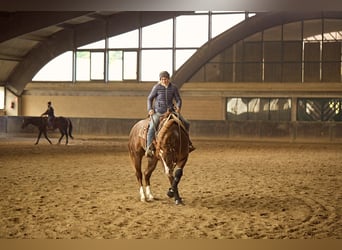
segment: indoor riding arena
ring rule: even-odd
[[[36,13],[38,12],[0,12],[1,18],[8,21],[8,31],[0,35],[0,239],[342,239],[342,91],[341,84],[342,12],[229,12],[109,11]],[[150,187],[155,200],[142,202],[139,195],[139,186],[128,150],[129,131],[137,121],[148,118],[146,102],[151,89],[158,81],[158,75],[163,69],[171,73],[171,82],[178,87],[182,98],[182,114],[190,123],[190,137],[196,149],[190,153],[178,188],[183,204],[176,205],[174,200],[167,195],[170,185],[161,160],[152,174]],[[23,120],[29,117],[40,117],[47,107],[48,102],[52,103],[56,117],[68,117],[73,130],[58,143],[61,135],[58,129],[46,131],[52,145],[42,134],[37,144],[39,128],[31,124],[22,128]],[[181,34],[186,35],[186,22],[192,19],[201,26],[197,32],[204,30],[203,22],[211,27],[205,41],[188,44],[180,39]],[[170,31],[170,42],[156,39],[152,45],[144,37],[165,29]],[[164,64],[146,60],[152,51],[165,56],[171,62]],[[239,21],[218,31],[213,25],[230,22],[232,16],[240,15]],[[131,64],[138,65],[133,73],[124,67]],[[18,22],[26,25],[11,29]],[[143,167],[147,166],[147,158],[143,157]],[[175,60],[181,55],[185,57],[183,61]],[[131,43],[136,34],[137,45]]]

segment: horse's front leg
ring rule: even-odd
[[[167,194],[170,198],[174,197],[175,201],[175,204],[178,205],[183,204],[182,199],[179,194],[178,187],[178,185],[182,177],[183,173],[183,168],[177,168],[175,171],[173,179],[171,186],[168,191]]]
[[[66,141],[65,145],[68,145],[68,136],[67,129],[64,129],[61,131],[66,137]],[[63,131],[64,132],[62,132],[62,131]]]
[[[44,136],[49,143],[50,144],[52,144],[51,140],[49,139],[47,135],[47,131],[45,129],[43,132]],[[40,132],[39,138],[40,138],[41,133]],[[38,141],[37,142],[38,144]],[[39,140],[39,139],[38,139],[38,140]]]
[[[154,157],[152,158],[148,158],[148,164],[147,168],[144,173],[145,185],[146,197],[148,201],[153,201],[154,199],[154,197],[151,191],[151,187],[150,180],[151,176],[157,165],[158,159]]]
[[[61,135],[58,141],[58,144],[60,144],[62,139],[64,136],[64,134],[62,130],[60,128],[59,130],[61,134]]]
[[[182,199],[179,194],[178,185],[179,184],[183,174],[183,169],[187,161],[187,159],[184,159],[184,160],[178,163],[178,167],[175,169],[174,174],[174,175],[171,173],[169,173],[169,178],[171,186],[168,191],[167,194],[170,198],[174,197],[175,201],[175,204],[178,205],[183,204]]]
[[[38,144],[42,133],[42,131],[40,130],[36,141],[35,144],[36,146]]]

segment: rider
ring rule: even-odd
[[[48,107],[46,111],[42,114],[40,115],[42,116],[47,115],[48,117],[48,128],[53,128],[53,121],[55,117],[54,112],[54,107],[53,109],[52,104],[50,100],[47,104],[48,104]]]
[[[150,157],[154,154],[153,139],[155,138],[155,134],[159,124],[159,118],[168,111],[177,112],[179,118],[183,123],[188,133],[189,131],[190,125],[188,121],[181,116],[180,112],[182,104],[182,100],[179,93],[178,89],[175,85],[170,82],[170,74],[166,71],[162,71],[159,75],[160,81],[154,85],[147,99],[147,106],[148,114],[150,117],[149,131],[148,129],[147,139],[146,156]],[[190,140],[189,147],[189,153],[196,149],[195,148]],[[174,107],[174,100],[176,105]],[[154,105],[152,104],[154,100]]]

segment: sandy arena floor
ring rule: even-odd
[[[127,139],[79,139],[71,140],[69,145],[49,145],[43,137],[39,145],[33,145],[35,138],[15,138],[1,137],[0,145],[0,239],[31,239],[243,239],[247,238],[256,239],[264,238],[273,239],[342,239],[342,144],[326,144],[259,142],[242,142],[203,140],[193,140],[198,149],[191,154],[179,187],[185,206],[177,206],[165,195],[169,185],[160,163],[152,176],[152,191],[157,200],[147,203],[139,202],[138,187],[127,150]],[[57,138],[52,138],[53,142],[57,143]]]

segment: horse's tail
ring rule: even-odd
[[[73,126],[71,121],[72,120],[68,119],[68,131],[70,138],[74,139],[74,137],[72,135]]]

